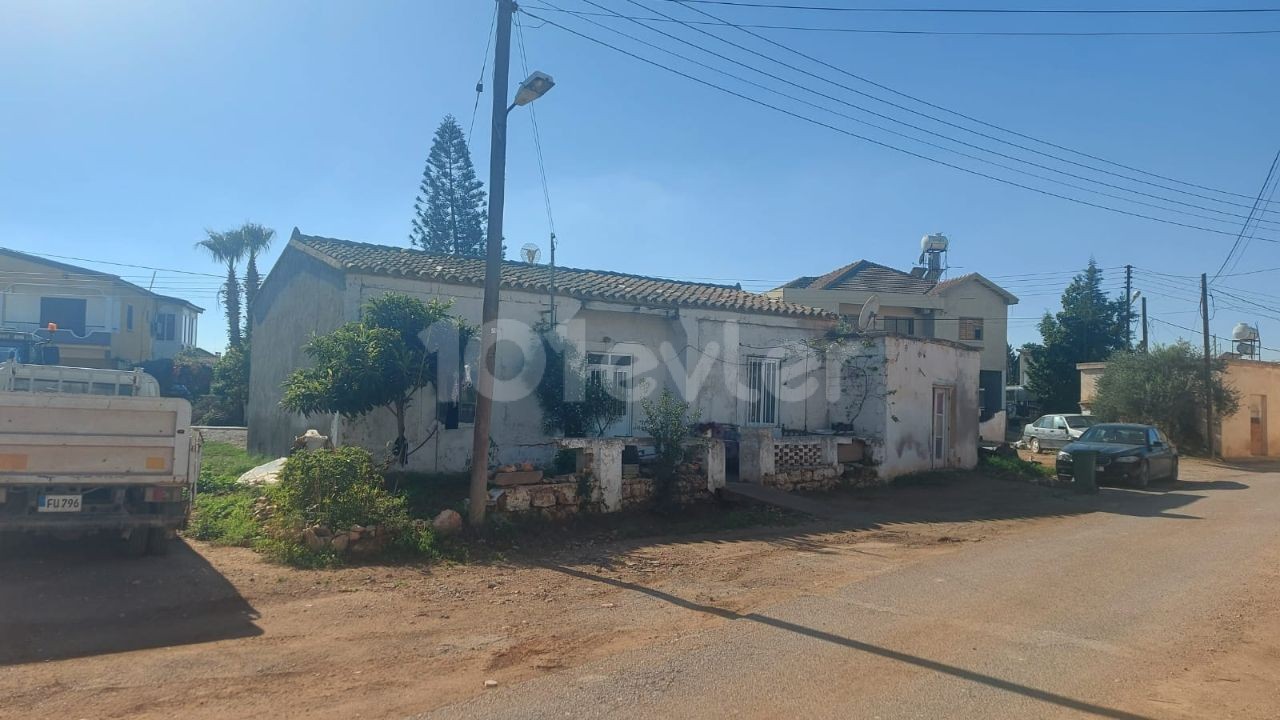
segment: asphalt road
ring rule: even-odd
[[[717,614],[729,620],[711,629],[526,682],[497,687],[472,700],[427,714],[428,718],[632,718],[636,717],[843,718],[1139,718],[1164,716],[1133,698],[1195,657],[1220,629],[1218,622],[1232,613],[1243,593],[1258,592],[1259,570],[1280,557],[1280,473],[1188,467],[1179,486],[1145,491],[1104,488],[1094,513],[1053,521],[893,569],[829,593],[808,596],[745,616],[633,584],[637,597],[682,612]]]

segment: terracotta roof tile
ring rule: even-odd
[[[566,296],[670,307],[695,307],[789,316],[829,317],[826,311],[777,300],[731,286],[688,282],[608,271],[556,267],[555,273],[556,291]],[[481,258],[431,254],[420,250],[303,235],[297,229],[290,240],[347,272],[404,276],[471,285],[483,285],[485,264]],[[504,260],[500,278],[504,287],[539,292],[550,290],[550,266]]]
[[[819,277],[806,277],[795,280],[782,287],[789,289],[839,290],[869,292],[884,292],[914,294],[927,293],[934,286],[932,282],[895,269],[865,260],[859,260]]]

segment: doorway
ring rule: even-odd
[[[947,467],[949,463],[951,428],[951,410],[952,404],[951,387],[933,387],[932,404],[931,465],[934,469]]]
[[[1268,456],[1267,429],[1266,395],[1249,395],[1248,400],[1248,405],[1250,425],[1250,454],[1254,456]]]

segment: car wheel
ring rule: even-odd
[[[1140,466],[1139,471],[1134,483],[1136,487],[1145,489],[1150,485],[1150,467],[1148,461],[1143,460]]]
[[[1033,437],[1030,441],[1029,446],[1032,452],[1036,454],[1040,454],[1042,450],[1041,447],[1040,442],[1038,438]]]
[[[1179,462],[1177,458],[1174,458],[1172,462],[1172,469],[1170,474],[1167,481],[1171,484],[1176,484],[1179,480]]]

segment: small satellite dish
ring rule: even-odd
[[[880,302],[878,296],[872,295],[865,302],[859,314],[857,325],[857,329],[863,331],[873,329],[874,320],[879,316],[880,308]]]
[[[521,254],[525,262],[532,264],[536,264],[540,259],[540,249],[536,244],[530,243],[525,243],[521,249]]]

